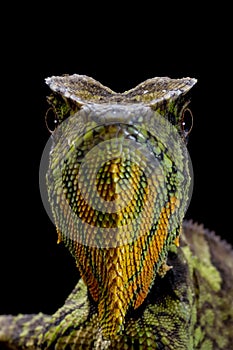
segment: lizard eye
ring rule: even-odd
[[[57,122],[58,123],[56,115],[52,107],[50,107],[47,111],[45,115],[45,123],[47,128],[50,133],[53,133],[57,126]]]
[[[181,121],[181,129],[185,137],[187,137],[191,131],[193,127],[193,115],[190,109],[188,108],[187,108],[183,110]]]

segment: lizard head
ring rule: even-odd
[[[143,303],[149,292],[157,274],[164,275],[169,268],[166,264],[166,257],[172,244],[178,244],[182,221],[190,199],[191,177],[190,162],[185,144],[188,132],[184,125],[184,115],[189,112],[187,93],[197,80],[189,78],[180,79],[160,78],[149,79],[130,90],[120,94],[113,91],[91,78],[75,74],[71,76],[51,77],[45,80],[53,92],[48,98],[58,126],[52,133],[53,142],[47,176],[48,193],[59,241],[63,241],[75,258],[81,276],[86,284],[91,297],[98,310],[100,324],[103,334],[107,339],[123,329],[125,318],[130,311],[137,308]]]

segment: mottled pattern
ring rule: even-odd
[[[121,94],[113,91],[90,77],[76,75],[70,76],[52,77],[45,80],[53,92],[48,98],[58,126],[53,132],[53,141],[47,178],[48,193],[59,242],[63,241],[75,259],[81,278],[63,306],[53,315],[36,315],[0,316],[0,349],[136,349],[185,350],[199,349],[206,350],[230,350],[233,340],[233,250],[215,235],[199,225],[183,220],[190,196],[191,179],[192,175],[186,148],[188,131],[184,123],[184,114],[189,102],[189,91],[197,80],[189,78],[178,79],[162,78],[150,79]]]

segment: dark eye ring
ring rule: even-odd
[[[50,133],[53,133],[57,126],[57,120],[56,115],[52,107],[50,107],[47,111],[45,115],[45,123],[47,128]],[[52,113],[52,117],[51,115]]]
[[[181,123],[181,127],[182,131],[183,132],[185,137],[187,137],[191,131],[193,127],[193,115],[190,109],[189,108],[185,108],[182,113]]]

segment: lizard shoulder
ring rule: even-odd
[[[233,335],[232,331],[233,327],[233,251],[231,246],[214,233],[200,225],[191,221],[185,221],[183,227],[182,244],[181,242],[182,249],[187,259],[192,276],[195,288],[196,318],[195,322],[194,341],[195,348],[222,349],[229,349],[233,341]]]

